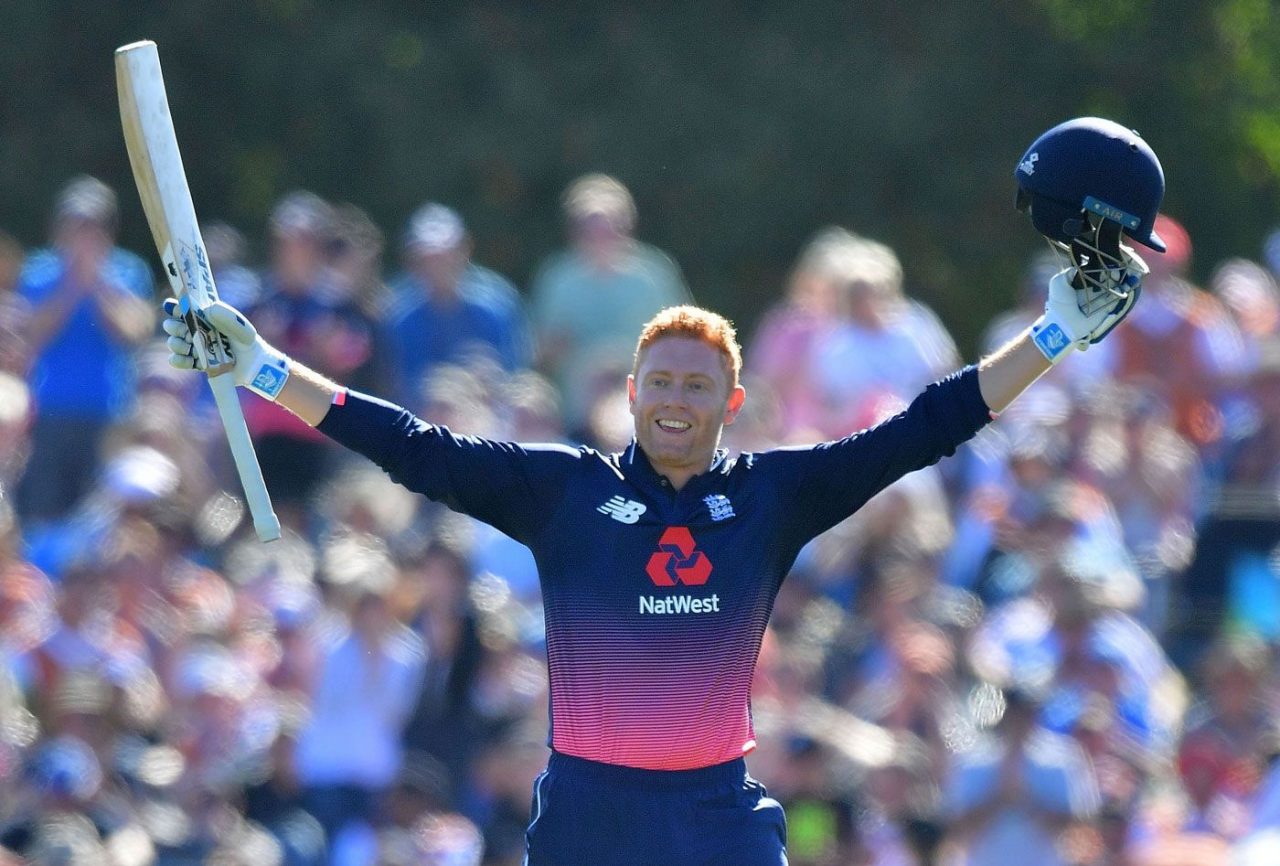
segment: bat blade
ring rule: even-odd
[[[178,298],[187,297],[194,308],[203,309],[219,300],[193,204],[173,124],[156,43],[146,40],[119,47],[114,54],[122,126],[136,186],[170,286]],[[228,377],[215,375],[208,378],[259,539],[268,541],[280,538],[280,525],[273,509],[232,381]]]

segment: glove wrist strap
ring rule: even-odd
[[[1031,327],[1031,338],[1037,348],[1051,364],[1057,364],[1070,355],[1077,345],[1060,323],[1046,315],[1040,317]]]
[[[290,374],[288,359],[282,354],[273,351],[265,352],[256,353],[252,360],[254,362],[244,384],[246,388],[264,398],[273,402],[277,399]]]

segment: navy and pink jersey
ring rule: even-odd
[[[754,667],[776,595],[803,544],[847,517],[879,491],[908,472],[934,463],[974,435],[991,417],[978,389],[976,369],[969,367],[926,389],[905,411],[875,427],[837,441],[744,454],[732,459],[719,452],[710,468],[676,492],[635,443],[622,453],[605,454],[586,447],[517,444],[456,435],[401,408],[354,392],[330,410],[318,429],[342,444],[372,459],[404,486],[490,524],[531,548],[537,562],[544,602],[550,687],[550,745],[556,752],[605,763],[660,771],[701,768],[739,758],[755,745],[749,698]]]

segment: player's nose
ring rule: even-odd
[[[683,388],[670,388],[663,394],[662,405],[669,408],[684,408],[687,404],[687,396]]]

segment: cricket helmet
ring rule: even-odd
[[[1108,221],[1117,224],[1124,236],[1163,253],[1166,245],[1153,228],[1165,191],[1164,173],[1156,154],[1137,132],[1103,118],[1083,117],[1066,121],[1041,134],[1024,153],[1015,170],[1018,209],[1029,213],[1034,227],[1051,241],[1069,245],[1083,235],[1099,230]]]

